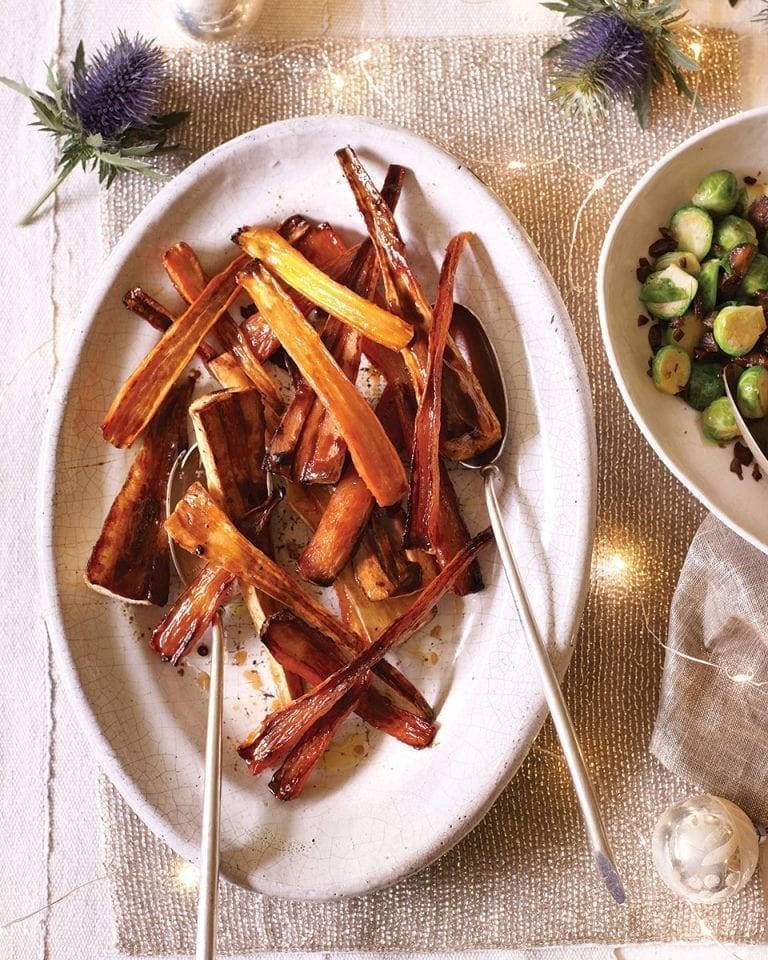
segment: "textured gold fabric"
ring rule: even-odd
[[[544,37],[372,41],[367,43],[332,40],[189,48],[172,55],[177,104],[189,106],[193,119],[181,132],[188,150],[169,161],[174,168],[233,136],[265,122],[306,114],[339,112],[379,117],[405,125],[449,149],[503,198],[526,227],[560,287],[579,336],[593,388],[599,450],[598,524],[592,590],[565,688],[576,725],[598,781],[629,901],[625,909],[613,905],[595,877],[562,755],[547,724],[519,773],[480,826],[438,862],[387,891],[352,901],[323,904],[269,900],[222,885],[220,947],[223,952],[292,949],[348,949],[437,950],[563,943],[701,939],[700,924],[688,906],[665,891],[650,862],[650,831],[659,811],[691,790],[652,759],[648,747],[656,706],[664,652],[646,630],[639,593],[654,631],[665,634],[668,605],[685,553],[704,511],[658,461],[624,409],[602,349],[594,293],[598,252],[612,215],[631,185],[656,159],[694,130],[738,110],[738,45],[732,34],[704,33],[700,90],[707,107],[700,114],[669,94],[659,100],[648,132],[642,133],[629,109],[619,109],[596,128],[560,117],[548,102],[540,55],[551,40]],[[137,820],[106,781],[103,787],[106,859],[113,890],[119,945],[129,953],[186,952],[194,945],[194,894],[177,892],[171,878],[177,858]],[[765,919],[757,882],[740,896],[705,916],[722,940],[747,942],[762,939]],[[125,177],[107,194],[104,221],[105,242],[112,244],[157,188],[147,180]]]

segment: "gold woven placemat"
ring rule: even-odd
[[[593,388],[599,450],[598,524],[592,590],[565,689],[577,728],[598,779],[628,896],[627,908],[614,907],[596,881],[563,760],[549,724],[545,727],[520,772],[480,826],[436,864],[386,891],[360,899],[322,904],[265,899],[224,884],[221,891],[220,951],[385,949],[425,951],[565,943],[701,939],[701,926],[689,907],[666,892],[651,867],[649,844],[651,828],[661,808],[690,789],[662,768],[647,752],[664,657],[644,625],[640,591],[653,629],[663,635],[670,597],[690,540],[705,512],[664,469],[633,424],[617,392],[601,345],[594,293],[597,256],[610,219],[629,187],[652,162],[694,130],[738,110],[738,46],[733,34],[703,33],[701,93],[707,106],[700,115],[670,95],[658,103],[649,131],[641,133],[629,109],[619,109],[597,128],[560,118],[548,102],[540,55],[552,40],[542,37],[274,43],[189,48],[172,55],[176,102],[190,107],[193,119],[182,131],[187,150],[170,161],[176,168],[219,143],[263,123],[298,115],[339,112],[373,116],[403,124],[448,148],[506,200],[531,235],[561,289],[578,334]],[[131,954],[185,953],[194,947],[195,897],[173,886],[177,857],[145,828],[106,781],[102,789],[105,847],[120,948]],[[705,916],[721,940],[748,942],[763,939],[765,924],[760,888],[755,881],[745,893]],[[103,223],[106,244],[111,246],[156,189],[140,178],[124,178],[107,194]]]

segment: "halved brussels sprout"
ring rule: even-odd
[[[762,183],[757,183],[753,184],[747,184],[742,187],[739,192],[737,201],[735,211],[740,217],[746,218],[750,207],[754,201],[763,196],[768,196],[768,184]]]
[[[710,173],[700,182],[692,198],[692,204],[718,215],[729,214],[735,207],[739,193],[739,186],[736,176],[729,170],[718,170]]]
[[[669,265],[676,265],[686,272],[693,276],[698,276],[701,266],[697,257],[693,254],[687,251],[672,251],[662,255],[655,261],[653,269],[656,272],[666,269]]]
[[[685,351],[676,345],[668,345],[663,347],[655,354],[652,366],[652,376],[655,386],[662,392],[673,395],[681,392],[689,380],[691,369],[691,359]]]
[[[759,253],[754,256],[747,272],[742,281],[740,288],[740,292],[745,296],[751,296],[759,291],[768,290],[768,256]]]
[[[714,228],[711,216],[704,210],[694,206],[682,207],[674,213],[670,221],[669,227],[676,241],[679,250],[691,252],[701,261],[711,248]]]
[[[699,411],[703,411],[711,403],[719,397],[725,396],[725,388],[722,377],[722,368],[720,364],[694,361],[691,366],[691,372],[685,398],[690,406]]]
[[[746,368],[739,378],[737,386],[736,399],[740,411],[745,418],[762,418],[768,415],[768,370],[760,366]]]
[[[752,224],[746,220],[731,214],[725,217],[717,223],[714,232],[714,242],[725,254],[740,244],[750,244],[757,245],[757,234]]]
[[[684,314],[675,325],[667,327],[664,336],[664,343],[676,346],[682,349],[692,357],[695,349],[699,342],[705,330],[703,322],[691,311]]]
[[[727,397],[723,396],[715,400],[703,411],[702,418],[703,431],[706,438],[716,442],[727,442],[739,436],[739,429],[734,416],[730,401]]]
[[[752,350],[761,335],[766,329],[766,324],[762,308],[758,306],[744,305],[734,305],[721,308],[714,321],[713,332],[714,338],[721,350],[732,356],[742,356]]]
[[[703,263],[697,278],[698,282],[698,291],[701,299],[701,303],[704,314],[708,314],[715,308],[717,300],[719,275],[721,264],[718,259],[710,259]]]
[[[684,314],[694,297],[698,288],[697,280],[674,264],[663,270],[650,274],[643,284],[639,297],[650,314],[659,318],[667,319]]]

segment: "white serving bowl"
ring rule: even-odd
[[[615,215],[602,249],[597,278],[598,305],[605,348],[619,389],[630,411],[649,443],[668,468],[703,504],[740,535],[763,551],[768,553],[768,478],[756,484],[747,469],[741,482],[729,469],[733,448],[708,444],[701,435],[700,414],[680,399],[661,395],[647,374],[649,355],[648,326],[638,327],[636,318],[645,311],[638,299],[639,287],[635,271],[640,257],[647,256],[648,247],[676,209],[688,203],[700,179],[713,169],[732,169],[739,179],[747,175],[768,179],[768,108],[763,107],[730,117],[693,136],[659,160],[635,186]]]

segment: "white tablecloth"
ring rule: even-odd
[[[0,893],[0,926],[63,897],[52,907],[0,931],[0,958],[86,960],[119,957],[112,945],[111,911],[100,851],[95,765],[55,675],[40,609],[35,558],[35,476],[47,395],[86,289],[100,267],[101,252],[95,179],[76,173],[37,224],[20,230],[14,221],[50,175],[54,150],[28,123],[31,114],[24,101],[2,88],[0,92],[2,175],[0,179],[0,265],[3,279],[2,320],[4,361],[0,368],[0,436],[2,440],[0,515],[0,631],[6,652],[4,692],[0,700],[0,808],[4,825]],[[532,0],[309,0],[300,3],[268,0],[255,31],[262,37],[450,35],[559,30],[562,20]],[[158,36],[165,43],[182,42],[164,16],[166,3],[156,0],[6,0],[0,72],[41,86],[45,60],[68,61],[81,36],[90,50],[117,28]],[[764,4],[759,0],[741,0],[735,12],[725,0],[689,0],[694,20],[744,32],[744,106],[768,102],[768,32],[749,21]],[[721,946],[648,947],[557,948],[513,954],[577,958],[649,958],[689,960],[727,956]],[[743,958],[765,957],[767,947],[739,949]]]

